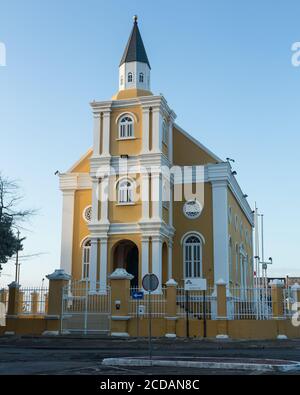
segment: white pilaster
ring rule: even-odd
[[[173,121],[174,120],[170,119],[169,124],[168,141],[168,158],[171,165],[173,164]]]
[[[111,110],[106,110],[108,111],[103,112],[103,125],[102,129],[103,133],[102,139],[103,137],[102,144],[102,156],[110,156],[110,118]]]
[[[107,238],[103,236],[100,240],[100,293],[106,294],[107,290]]]
[[[98,216],[99,198],[99,183],[97,178],[93,178],[92,181],[92,223],[97,223],[99,215]]]
[[[73,238],[73,232],[74,214],[75,190],[64,190],[63,193],[62,225],[61,246],[61,262],[60,266],[67,274],[72,275],[72,260]]]
[[[171,181],[170,182],[170,192],[169,197],[170,195],[169,208],[169,226],[172,227],[173,227],[173,193],[174,195],[173,190],[174,187]],[[170,278],[172,278],[171,276]]]
[[[101,219],[100,221],[103,225],[103,223],[109,223],[108,216],[108,207],[109,183],[109,179],[108,177],[104,177],[106,178],[102,179],[101,186]]]
[[[212,184],[213,213],[213,228],[214,250],[214,279],[216,284],[222,278],[227,285],[229,282],[229,270],[228,263],[229,257],[228,234],[228,198],[227,181],[213,181]]]
[[[173,277],[172,265],[173,259],[173,241],[171,240],[169,240],[168,245],[168,280],[172,279]]]
[[[99,113],[94,113],[94,128],[93,126],[94,134],[93,132],[94,135],[93,140],[94,138],[93,151],[93,157],[100,156],[100,148],[101,142],[100,144],[101,138],[101,134],[100,136],[101,130],[101,114]]]
[[[148,107],[144,108],[143,107],[143,112],[142,123],[143,127],[142,134],[142,153],[149,153],[149,139],[150,115],[150,111]]]
[[[155,152],[162,152],[162,118],[160,110],[160,108],[158,107],[152,109],[152,151]]]
[[[149,237],[142,237],[142,278],[147,274],[149,273]]]
[[[94,293],[95,291],[96,293],[97,285],[97,277],[98,257],[98,239],[96,238],[92,238],[91,241],[91,247],[90,266],[90,275],[89,273],[90,281],[90,292]]]
[[[158,293],[160,293],[162,288],[162,240],[160,236],[153,236],[152,239],[152,273],[156,275],[158,277],[159,281],[159,286],[157,290]]]
[[[142,178],[142,192],[141,196],[142,200],[142,221],[146,221],[149,220],[149,208],[150,210],[149,201],[149,183],[150,185],[149,175],[146,171],[144,174],[143,172],[141,176]]]
[[[161,173],[157,172],[153,172],[151,175],[151,191],[152,213],[152,219],[161,220],[162,220],[162,177]]]

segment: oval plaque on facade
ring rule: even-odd
[[[185,203],[183,207],[183,211],[185,216],[190,219],[195,219],[199,217],[200,216],[203,209],[203,208],[199,201],[195,200],[190,200]]]

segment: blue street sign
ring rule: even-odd
[[[134,291],[132,294],[132,298],[136,300],[140,300],[144,299],[144,292],[140,291]]]

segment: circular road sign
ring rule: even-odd
[[[154,291],[158,288],[159,282],[159,281],[158,277],[154,274],[147,274],[143,277],[142,284],[143,288],[147,291],[149,292],[153,292]]]

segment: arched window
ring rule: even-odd
[[[202,242],[200,238],[196,235],[188,235],[184,242],[184,263],[185,277],[202,277]]]
[[[145,74],[141,73],[139,75],[139,82],[142,83],[144,82],[144,75]]]
[[[134,203],[134,187],[133,182],[127,179],[124,179],[120,181],[118,185],[118,202],[119,204],[123,204]]]
[[[119,123],[119,138],[129,138],[134,137],[134,124],[133,119],[129,116],[127,115],[122,117]]]
[[[89,279],[90,260],[91,250],[91,242],[92,241],[88,240],[83,244],[82,257],[82,279]]]
[[[168,143],[168,128],[167,123],[164,119],[163,121],[162,130],[162,135],[163,143],[167,145]]]
[[[128,83],[134,82],[133,81],[133,76],[132,72],[129,72],[128,75]]]

